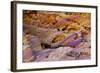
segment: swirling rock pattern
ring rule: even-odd
[[[72,60],[78,60],[91,59],[91,32],[91,15],[90,13],[86,13],[70,12],[60,12],[42,11],[38,11],[24,10],[23,13],[23,47],[23,61],[24,63],[31,62],[51,61],[55,61]]]

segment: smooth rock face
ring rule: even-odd
[[[44,60],[44,59],[48,58],[49,54],[54,51],[56,50],[54,49],[46,49],[42,51],[37,53],[36,56],[36,57],[35,61],[39,62]]]
[[[33,51],[34,52],[42,51],[43,49],[41,46],[40,40],[36,37],[34,36],[29,36],[27,37],[30,47]]]
[[[36,60],[34,61],[54,61],[61,60],[65,55],[66,57],[66,54],[72,50],[70,47],[60,47],[56,49],[48,49],[41,52],[37,54]],[[63,50],[62,51],[62,49],[63,49]]]
[[[66,56],[66,54],[70,52],[72,49],[69,47],[60,47],[58,48],[49,54],[47,58],[43,60],[50,61],[54,61],[61,60],[62,57]],[[62,51],[62,49],[63,49],[63,50]]]

